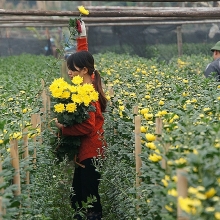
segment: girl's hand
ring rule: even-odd
[[[56,117],[55,122],[55,123],[58,129],[62,129],[63,128],[63,124],[60,124],[57,119]]]

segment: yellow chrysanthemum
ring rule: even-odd
[[[174,197],[177,197],[178,194],[176,189],[172,189],[168,190],[168,195],[170,195]]]
[[[76,85],[80,85],[83,81],[83,77],[82,77],[78,75],[79,76],[74,76],[72,80],[72,83]]]
[[[162,158],[160,155],[154,154],[152,156],[151,154],[148,158],[149,160],[153,162],[157,162],[163,159]]]
[[[70,97],[70,92],[68,91],[63,91],[63,92],[60,97],[60,98],[67,99]]]
[[[144,108],[140,110],[140,113],[144,115],[145,114],[149,112],[149,108]]]
[[[220,212],[215,212],[215,214],[214,215],[217,220],[220,220]]]
[[[153,118],[153,114],[145,113],[147,114],[144,114],[145,119],[148,120],[152,120]]]
[[[0,144],[3,144],[4,142],[1,138],[0,140]]]
[[[142,126],[141,127],[141,133],[146,133],[148,129],[148,127]]]
[[[91,102],[92,101],[90,96],[89,95],[85,95],[84,97],[83,95],[83,102],[85,106],[89,106],[89,105]]]
[[[70,103],[66,104],[66,111],[70,113],[72,113],[76,111],[77,107],[75,103]]]
[[[169,212],[173,212],[173,210],[170,206],[166,205],[165,204],[165,209],[169,211]]]
[[[216,194],[216,190],[214,188],[210,188],[205,194],[207,198],[211,198],[212,197]]]
[[[82,101],[82,97],[80,97],[80,96],[76,94],[72,94],[71,99],[72,101],[76,103],[81,104],[83,100]]]
[[[91,101],[98,101],[99,97],[98,91],[97,93],[95,90],[90,93]]]
[[[152,134],[148,133],[145,135],[145,136],[147,140],[151,142],[151,141],[155,141],[156,140],[156,136]]]
[[[85,6],[78,6],[78,9],[81,14],[85,15],[89,15],[89,10],[87,10],[83,7]]]
[[[61,113],[65,111],[65,107],[64,104],[60,103],[59,104],[55,104],[54,107],[54,111],[58,113]]]
[[[145,144],[146,146],[147,147],[153,150],[157,149],[156,148],[155,144],[151,142]]]
[[[18,139],[18,140],[22,138],[22,133],[20,132],[16,132],[10,135],[10,139]]]

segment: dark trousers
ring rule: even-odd
[[[98,191],[98,188],[100,180],[100,173],[95,170],[96,169],[94,165],[93,164],[93,160],[94,159],[91,158],[84,160],[80,163],[86,167],[84,168],[79,166],[75,168],[72,186],[73,188],[73,195],[70,196],[71,200],[72,208],[76,209],[77,211],[76,203],[78,203],[80,209],[82,206],[82,201],[86,202],[88,197],[92,196],[95,197],[96,201],[92,203],[93,207],[88,209],[86,215],[87,215],[87,219],[101,219],[102,213],[102,208]],[[90,217],[88,216],[93,216],[94,214],[95,218]],[[79,217],[75,219],[82,219]]]

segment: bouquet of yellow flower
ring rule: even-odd
[[[98,98],[98,93],[94,88],[92,84],[82,84],[83,78],[79,76],[75,76],[71,81],[71,83],[69,83],[62,78],[55,79],[49,87],[52,97],[54,101],[54,107],[53,105],[55,115],[59,123],[63,124],[65,126],[71,126],[75,124],[81,123],[89,118],[89,112],[96,111],[95,107],[90,103],[97,101],[99,97]],[[60,160],[66,153],[70,159],[73,159],[74,154],[77,153],[77,149],[80,144],[80,140],[79,137],[69,136],[63,136],[61,133],[59,147],[56,148],[56,152]]]

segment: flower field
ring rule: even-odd
[[[164,220],[172,220],[177,219],[177,203],[182,210],[181,214],[189,219],[203,220],[212,219],[220,219],[220,121],[220,85],[213,79],[204,79],[203,71],[210,58],[202,55],[174,58],[168,63],[136,57],[107,53],[95,55],[96,69],[100,71],[110,100],[108,110],[105,114],[105,133],[108,145],[107,158],[99,169],[102,173],[102,179],[100,188],[105,220],[119,219]],[[1,88],[1,103],[2,117],[0,123],[0,138],[3,172],[2,170],[1,194],[4,219],[71,219],[73,212],[69,206],[68,202],[69,185],[72,177],[71,166],[63,163],[57,164],[52,153],[51,144],[54,137],[47,125],[53,116],[42,117],[41,135],[43,143],[33,141],[33,137],[38,137],[39,129],[30,129],[31,115],[37,113],[41,114],[42,102],[41,93],[43,89],[41,80],[44,79],[46,89],[55,78],[60,76],[60,63],[50,57],[24,55],[17,57],[0,58]],[[14,173],[10,161],[10,143],[11,139],[17,139],[20,154],[21,192],[20,196],[13,196],[17,186],[12,184]],[[135,154],[134,150],[135,140],[135,128],[134,121],[136,114],[141,116],[141,152],[140,156],[142,161],[140,184],[136,188]],[[28,128],[30,156],[36,146],[37,160],[34,165],[31,156],[27,161],[23,157],[23,128]],[[180,170],[184,173],[184,177],[187,181],[186,196],[178,195],[179,189],[178,174]],[[160,119],[162,123],[162,134],[156,134],[156,119]],[[24,182],[26,170],[30,171],[30,184],[28,185]],[[138,107],[138,112],[134,113],[134,106]]]

